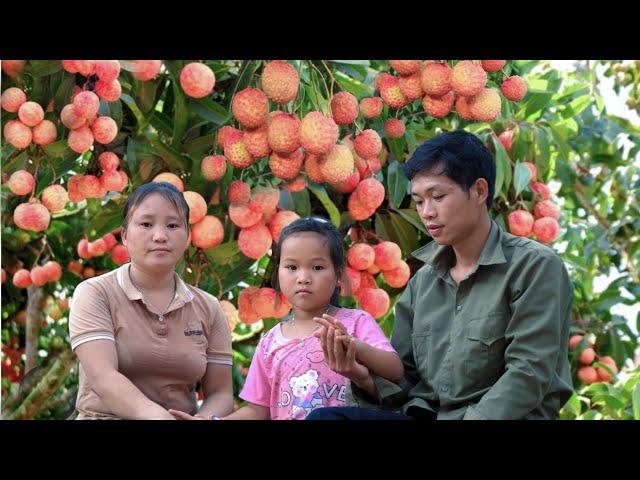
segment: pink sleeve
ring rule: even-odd
[[[263,337],[258,344],[252,359],[246,379],[245,383],[242,390],[239,395],[240,398],[251,403],[266,407],[270,407],[271,387],[265,361],[266,352],[264,340],[268,337]]]
[[[395,352],[389,341],[375,319],[367,312],[361,310],[358,312],[359,316],[355,323],[354,336],[372,346],[385,351]]]

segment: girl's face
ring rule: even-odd
[[[338,278],[331,258],[327,239],[318,233],[312,232],[300,232],[287,237],[282,244],[278,275],[280,288],[287,299],[294,307],[307,311],[325,308],[334,292]]]
[[[148,270],[172,270],[183,255],[187,246],[188,234],[184,221],[172,203],[158,194],[151,194],[143,200],[131,214],[126,230],[122,232],[123,242],[129,253],[132,263],[141,268]]]

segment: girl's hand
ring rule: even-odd
[[[313,334],[319,338],[321,343],[325,360],[331,370],[348,378],[356,383],[361,382],[369,376],[369,370],[363,365],[356,361],[356,340],[335,327],[329,326],[322,319],[316,318],[317,323],[323,325],[320,331]]]
[[[177,410],[171,409],[168,410],[176,419],[181,420],[207,420],[207,418],[201,415],[195,414],[197,415],[191,415],[185,412]]]

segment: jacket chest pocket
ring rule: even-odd
[[[470,322],[465,342],[465,372],[469,379],[475,387],[480,388],[492,385],[504,372],[505,365],[504,354],[506,346],[506,340],[504,335],[506,326],[506,313],[500,312],[473,319]]]
[[[413,333],[411,337],[413,350],[413,356],[416,367],[421,376],[428,376],[428,364],[429,366],[428,355],[430,350],[429,345],[431,338],[430,325],[427,325],[424,329],[419,332]]]

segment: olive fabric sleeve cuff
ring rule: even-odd
[[[357,406],[363,408],[393,407],[395,402],[393,400],[404,392],[400,386],[389,380],[371,373],[371,375],[377,391],[377,398],[372,397],[364,390],[360,388],[352,382],[349,382],[345,393],[345,397],[348,405],[353,406]]]

